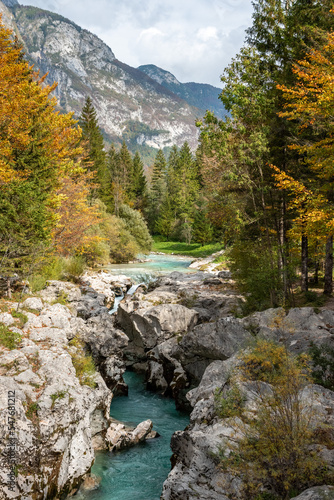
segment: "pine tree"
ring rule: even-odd
[[[134,186],[134,178],[133,161],[130,153],[127,147],[125,142],[123,141],[121,148],[117,156],[118,158],[118,170],[120,177],[123,189],[126,194],[126,198],[125,201],[130,204],[133,205],[135,201]]]
[[[92,102],[92,99],[88,96],[86,100],[79,119],[79,123],[82,130],[82,140],[87,153],[86,163],[88,171],[94,171],[95,173],[93,181],[96,183],[96,188],[93,189],[93,196],[96,195],[109,207],[111,202],[110,195],[110,188],[111,180],[107,165],[106,153],[104,149],[104,140],[98,124],[97,114]]]
[[[147,203],[147,183],[144,171],[144,166],[140,156],[137,151],[133,159],[133,186],[132,190],[134,195],[134,208],[138,209],[142,212],[145,208]]]
[[[159,150],[157,153],[153,166],[150,190],[149,196],[148,221],[149,227],[152,233],[157,230],[156,223],[160,215],[161,211],[162,202],[166,192],[166,171],[167,163],[163,151]]]

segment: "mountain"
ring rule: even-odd
[[[26,56],[42,74],[48,73],[47,83],[59,82],[55,94],[58,99],[59,106],[62,111],[73,111],[77,117],[80,113],[86,97],[90,96],[96,109],[100,124],[107,142],[121,142],[124,138],[132,151],[162,148],[169,147],[175,144],[180,146],[187,140],[193,149],[197,144],[198,130],[195,125],[196,120],[203,116],[202,105],[199,101],[198,106],[190,105],[182,96],[175,93],[141,70],[128,66],[117,59],[113,51],[98,37],[58,14],[34,7],[19,5],[16,0],[2,0],[0,4],[0,11],[3,15],[4,22],[12,28],[23,43]]]
[[[142,71],[157,82],[183,99],[191,105],[201,109],[202,113],[204,114],[206,110],[213,111],[217,117],[222,118],[226,115],[226,110],[218,97],[222,90],[209,84],[201,84],[193,82],[186,83],[182,83],[177,80],[173,74],[154,65],[142,65],[137,68]]]

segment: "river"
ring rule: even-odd
[[[92,472],[101,478],[100,486],[97,490],[78,494],[75,500],[159,500],[162,489],[162,485],[170,470],[170,459],[171,455],[170,442],[172,434],[177,430],[183,430],[189,422],[189,416],[184,413],[177,411],[173,400],[146,390],[143,376],[130,372],[126,372],[124,378],[129,388],[129,395],[116,397],[112,402],[110,412],[112,417],[125,423],[134,426],[143,421],[149,419],[153,420],[153,429],[159,433],[160,437],[145,442],[132,448],[115,453],[105,452],[97,452]],[[187,272],[191,259],[177,256],[152,254],[147,257],[149,262],[108,266],[107,270],[114,274],[124,274],[136,281],[147,281],[155,276],[175,271]]]

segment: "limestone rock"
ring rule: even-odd
[[[40,298],[36,297],[29,297],[22,303],[22,307],[25,308],[33,309],[39,311],[41,311],[42,310],[44,306],[42,301]]]
[[[189,331],[197,323],[197,313],[179,304],[164,304],[147,308],[136,308],[136,303],[130,302],[119,305],[117,319],[123,329],[129,338],[131,347],[137,348],[139,353],[147,349],[152,349],[158,344],[178,333]]]
[[[255,313],[241,321],[245,328],[251,329],[256,332],[258,336],[285,343],[290,351],[297,353],[306,352],[312,343],[317,345],[328,344],[334,346],[334,311],[328,310],[324,310],[319,313],[315,313],[314,309],[310,307],[304,307],[302,308],[293,308],[286,312],[283,308],[269,309],[265,311]]]
[[[219,359],[224,360],[230,357],[252,339],[252,335],[246,330],[238,320],[226,318],[215,322],[198,325],[191,331],[184,336],[180,342],[180,347],[187,353],[214,360]]]
[[[333,500],[334,498],[334,486],[328,486],[324,485],[326,486],[318,486],[310,488],[306,490],[296,497],[294,497],[290,500]]]
[[[127,428],[123,423],[117,422],[112,422],[107,430],[106,439],[107,444],[110,451],[114,451],[122,449],[133,446],[144,440],[150,436],[152,430],[153,424],[151,420],[147,420],[140,423],[136,428],[132,429]]]
[[[76,316],[76,312],[61,304],[57,303],[42,308],[39,316],[27,311],[28,321],[23,330],[18,330],[23,337],[19,348],[10,351],[2,347],[0,353],[0,452],[3,456],[9,443],[8,416],[8,394],[15,394],[15,436],[17,440],[16,455],[16,462],[22,466],[18,469],[16,493],[8,497],[6,489],[6,475],[8,471],[5,464],[0,473],[0,498],[21,498],[41,500],[49,495],[60,496],[70,491],[90,469],[94,460],[94,449],[105,447],[104,437],[109,424],[109,411],[112,394],[99,373],[91,376],[91,385],[86,385],[77,378],[73,355],[78,349],[68,346],[68,336],[73,335],[77,329],[85,330],[86,326]],[[49,297],[62,288],[58,283],[45,290],[45,297]],[[34,302],[28,301],[25,306],[30,307]],[[43,303],[38,298],[39,304],[33,304],[39,306]]]
[[[0,313],[0,323],[2,323],[7,326],[11,326],[11,325],[15,324],[15,320],[14,319],[10,313],[4,312],[5,313]]]

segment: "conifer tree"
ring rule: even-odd
[[[153,166],[149,198],[148,221],[149,227],[152,233],[157,230],[156,224],[158,219],[160,215],[162,203],[166,192],[166,171],[167,163],[163,151],[160,149],[157,153]]]
[[[147,183],[144,171],[144,166],[140,156],[137,151],[133,159],[133,187],[132,189],[134,197],[134,208],[138,209],[142,211],[145,207],[147,203]]]
[[[88,96],[83,107],[79,120],[79,123],[82,130],[82,138],[84,146],[87,152],[87,158],[85,162],[89,171],[94,171],[95,173],[93,180],[96,183],[97,187],[93,189],[93,195],[97,195],[107,206],[110,206],[110,187],[111,181],[109,172],[107,166],[107,161],[103,137],[98,124],[97,114],[92,102],[92,99]]]
[[[134,180],[133,161],[130,153],[126,145],[125,141],[123,141],[121,148],[117,156],[118,160],[117,166],[121,181],[123,189],[126,194],[126,202],[132,205],[135,199],[134,190]]]

